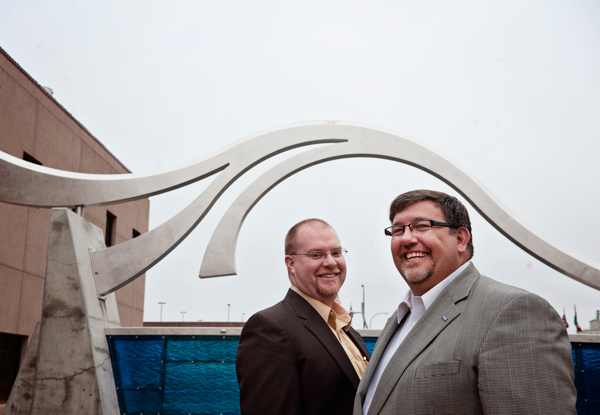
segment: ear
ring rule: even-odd
[[[461,227],[456,231],[457,243],[457,247],[459,254],[460,254],[464,253],[467,249],[468,242],[470,241],[470,237],[471,237],[469,232],[465,227]]]
[[[292,256],[290,255],[286,255],[284,259],[285,259],[285,263],[289,273],[293,272],[295,269],[294,260]]]

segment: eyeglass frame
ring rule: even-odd
[[[431,229],[434,226],[439,226],[453,228],[458,229],[460,226],[453,225],[448,223],[442,222],[437,221],[429,219],[419,219],[421,220],[414,221],[408,224],[404,225],[393,225],[384,229],[384,235],[391,237],[399,237],[404,235],[405,231],[405,227],[409,227],[410,231],[414,233],[415,232],[411,226],[416,223],[426,221],[430,222],[430,226],[427,230]],[[391,229],[394,228],[399,228],[402,227],[402,234],[395,236],[393,235]]]
[[[330,255],[335,259],[343,258],[348,252],[349,251],[343,248],[338,248],[331,251],[327,252],[319,250],[316,250],[309,253],[291,253],[287,255],[298,255],[307,256],[311,259],[315,261],[322,261],[326,259],[328,255]],[[311,256],[316,253],[323,254],[325,255],[321,258],[315,258]],[[339,250],[340,252],[340,257],[337,257],[333,256],[333,252]]]

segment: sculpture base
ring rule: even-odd
[[[52,210],[42,316],[29,345],[3,415],[102,414],[119,414],[119,409],[108,346],[104,329],[120,327],[120,323],[115,295],[111,294],[101,299],[98,294],[91,260],[90,251],[105,248],[102,231],[68,209],[62,208]]]

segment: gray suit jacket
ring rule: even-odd
[[[544,299],[527,291],[506,285],[480,275],[471,263],[439,296],[416,324],[396,351],[382,375],[369,410],[368,414],[453,414],[575,414],[576,391],[573,382],[574,373],[570,344],[562,319]],[[386,346],[398,326],[397,317],[395,312],[385,326],[376,345],[370,362],[359,386],[355,400],[354,415],[361,415],[363,403],[370,380]]]

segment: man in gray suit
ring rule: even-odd
[[[481,275],[470,261],[474,253],[470,222],[467,210],[457,199],[444,193],[426,190],[416,190],[398,196],[390,206],[390,219],[393,225],[384,231],[391,239],[391,250],[394,262],[410,289],[381,333],[368,366],[360,383],[355,400],[354,415],[395,414],[575,414],[576,391],[573,382],[574,371],[569,340],[564,325],[556,311],[541,297],[518,288],[508,286]]]

